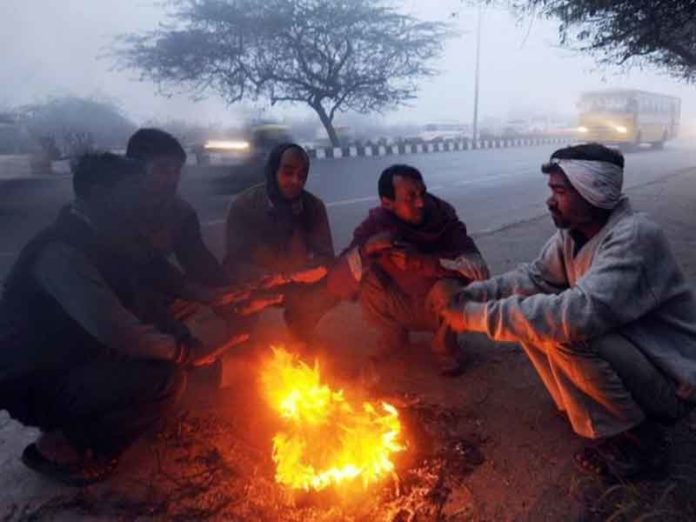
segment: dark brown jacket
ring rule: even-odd
[[[319,198],[306,191],[301,196],[297,215],[292,217],[278,212],[268,196],[266,184],[255,186],[240,194],[231,204],[227,218],[224,266],[232,280],[239,282],[249,281],[264,275],[282,272],[289,273],[313,266],[333,264],[335,256],[332,238],[325,205]]]

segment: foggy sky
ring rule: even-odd
[[[227,106],[212,94],[203,102],[194,102],[185,96],[158,97],[156,85],[136,81],[137,72],[113,70],[113,60],[105,57],[116,34],[151,29],[166,20],[164,8],[156,2],[143,0],[0,0],[0,108],[38,101],[54,95],[77,95],[111,99],[137,123],[181,119],[203,123],[230,124],[264,105]],[[558,48],[555,23],[541,20],[524,20],[521,24],[507,11],[486,9],[483,17],[480,114],[506,119],[521,111],[550,112],[573,116],[579,92],[596,88],[631,87],[677,95],[682,98],[682,120],[685,124],[696,115],[696,96],[693,88],[663,75],[643,70],[624,74],[616,69],[599,68],[593,58]],[[461,34],[447,43],[444,55],[435,65],[441,75],[423,82],[418,98],[411,106],[384,115],[388,122],[424,122],[456,119],[469,122],[472,116],[477,9],[462,7],[460,0],[402,0],[395,2],[421,18],[437,20],[451,19]],[[284,106],[266,111],[267,116],[307,116],[307,109]],[[454,19],[449,18],[452,12],[458,13]]]

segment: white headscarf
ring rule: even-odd
[[[554,159],[550,163],[558,165],[566,175],[572,185],[585,200],[595,207],[611,210],[615,208],[622,196],[623,174],[623,169],[619,166],[610,162],[589,160],[561,159]]]

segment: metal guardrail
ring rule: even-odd
[[[319,159],[334,159],[358,157],[367,157],[444,152],[533,146],[570,143],[573,139],[566,137],[521,137],[519,138],[498,138],[474,141],[470,140],[446,140],[427,143],[379,145],[357,145],[342,147],[323,147],[307,150],[311,157]]]

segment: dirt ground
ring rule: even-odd
[[[696,485],[696,420],[687,419],[671,430],[671,461],[669,477],[657,482],[608,486],[576,475],[569,457],[582,443],[558,414],[523,353],[514,345],[497,345],[478,335],[463,336],[471,362],[466,374],[453,380],[439,377],[428,353],[426,336],[416,338],[415,346],[381,368],[379,381],[372,381],[372,396],[393,399],[403,417],[409,449],[397,461],[397,473],[378,486],[351,495],[321,494],[293,494],[274,484],[270,445],[273,423],[256,392],[257,357],[267,352],[266,345],[283,336],[277,313],[265,315],[258,329],[259,342],[230,363],[230,387],[214,392],[197,376],[181,414],[127,452],[116,476],[106,483],[79,490],[54,485],[24,469],[18,459],[23,447],[37,435],[34,430],[22,428],[6,417],[0,417],[0,520],[138,519],[311,521],[358,520],[590,521],[597,520],[696,520],[696,503],[691,493]],[[628,192],[635,207],[652,215],[665,229],[689,279],[696,282],[696,236],[691,228],[696,216],[696,171],[691,169]],[[359,387],[368,355],[375,351],[375,338],[354,304],[343,303],[320,323],[318,356],[327,375],[351,390]],[[553,230],[551,220],[545,216],[475,238],[496,274],[533,258]],[[466,208],[458,211],[466,220]]]

